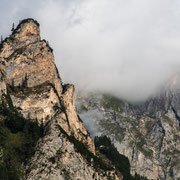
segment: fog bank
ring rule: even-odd
[[[179,72],[180,66],[180,26],[179,22],[180,18],[180,4],[179,0],[135,0],[110,0],[41,0],[37,1],[33,0],[30,1],[26,0],[22,1],[18,0],[0,0],[1,4],[0,19],[1,28],[0,33],[4,37],[10,34],[10,30],[13,22],[17,25],[19,20],[30,17],[38,20],[41,26],[41,32],[42,38],[47,39],[50,45],[54,50],[55,58],[56,63],[63,81],[75,84],[76,89],[92,90],[96,90],[112,94],[125,99],[136,101],[143,100],[154,94],[165,81],[175,74]]]

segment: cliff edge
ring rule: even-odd
[[[36,122],[43,127],[44,130],[43,137],[39,139],[36,145],[36,150],[30,160],[22,165],[24,170],[24,175],[25,179],[78,179],[108,179],[108,177],[115,179],[122,179],[121,175],[118,177],[114,170],[109,170],[105,172],[101,167],[95,168],[95,159],[98,159],[95,155],[95,148],[94,143],[77,113],[74,100],[74,86],[70,84],[63,85],[54,61],[53,51],[48,42],[40,38],[40,26],[38,22],[33,19],[25,19],[18,24],[17,28],[13,29],[10,36],[1,42],[0,47],[0,87],[1,105],[6,103],[7,99],[10,103],[6,106],[11,109],[13,107],[14,114],[20,113],[23,118]],[[0,119],[3,119],[3,114],[1,113]],[[1,158],[4,152],[2,149]]]

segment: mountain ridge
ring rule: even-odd
[[[179,160],[180,149],[179,145],[180,135],[179,130],[180,94],[179,83],[180,77],[177,76],[168,82],[161,91],[144,102],[138,103],[131,103],[127,101],[119,99],[116,97],[108,94],[92,93],[89,95],[81,93],[82,94],[77,94],[77,103],[78,111],[88,130],[94,134],[93,136],[102,134],[111,137],[116,146],[121,154],[123,154],[128,157],[130,161],[132,174],[136,173],[154,179],[180,179],[179,166],[180,158]],[[85,121],[87,117],[89,121]],[[92,123],[89,123],[91,118]],[[96,126],[96,132],[94,129]]]
[[[103,160],[96,156],[94,143],[76,111],[74,96],[74,86],[70,84],[63,84],[55,64],[54,59],[53,50],[45,40],[41,40],[40,33],[40,26],[38,22],[33,19],[29,18],[20,22],[16,29],[12,29],[13,33],[0,44],[0,94],[1,98],[0,105],[0,125],[0,135],[2,135],[3,142],[0,146],[1,153],[0,160],[4,172],[3,177],[8,176],[6,168],[11,168],[7,163],[15,164],[15,159],[11,158],[11,154],[18,153],[17,150],[25,147],[27,140],[31,142],[31,138],[35,138],[31,144],[33,152],[30,158],[18,166],[18,170],[14,167],[13,171],[17,177],[24,173],[23,179],[63,179],[123,179],[121,173],[117,172],[115,166],[102,164]],[[43,132],[37,127],[38,125],[43,128]],[[13,148],[6,146],[9,142]],[[8,138],[13,139],[13,141],[8,142]],[[29,132],[32,137],[27,138]],[[24,172],[18,172],[21,168]],[[27,148],[24,152],[28,153]],[[35,128],[33,131],[31,128]],[[8,172],[10,177],[10,172]]]

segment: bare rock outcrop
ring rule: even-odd
[[[175,180],[179,180],[180,178],[180,125],[180,76],[178,75],[170,80],[158,94],[146,101],[137,104],[128,102],[109,95],[95,94],[86,95],[82,96],[82,93],[78,95],[77,102],[79,113],[85,123],[87,117],[91,118],[91,124],[88,122],[87,126],[90,132],[98,132],[98,134],[108,135],[114,142],[120,153],[128,157],[130,161],[132,174],[137,173],[150,179]],[[96,131],[91,129],[97,127]]]
[[[66,179],[71,180],[106,180],[110,179],[115,180],[123,180],[122,175],[116,175],[115,171],[105,171],[101,169],[98,169],[93,166],[93,159],[91,163],[90,163],[85,159],[81,153],[77,152],[76,146],[69,140],[67,135],[62,132],[59,128],[61,128],[54,118],[54,121],[50,121],[47,127],[49,130],[48,134],[44,138],[39,141],[37,149],[38,149],[33,157],[29,163],[26,167],[26,171],[28,171],[26,178],[28,180],[62,180]]]
[[[78,117],[74,103],[74,87],[71,85],[67,86],[63,86],[58,71],[54,62],[54,56],[52,52],[53,51],[49,45],[45,40],[41,40],[40,35],[40,27],[38,22],[32,19],[27,19],[20,22],[20,23],[10,36],[3,41],[1,45],[0,54],[0,64],[1,80],[3,76],[3,81],[1,82],[0,89],[6,91],[6,85],[10,92],[13,103],[19,110],[23,114],[25,118],[37,119],[39,123],[46,124],[48,120],[49,120],[55,116],[64,117],[66,124],[68,124],[68,128],[63,127],[69,135],[73,135],[80,141],[86,143],[90,151],[95,152],[94,144],[83,124]]]
[[[41,40],[39,23],[33,19],[25,19],[19,23],[16,29],[14,29],[11,35],[0,44],[0,93],[2,109],[3,107],[13,111],[13,116],[19,114],[20,119],[24,119],[37,122],[43,127],[43,134],[37,141],[32,155],[25,162],[21,162],[23,173],[23,178],[27,180],[56,180],[54,179],[62,180],[66,179],[81,180],[89,180],[93,179],[102,180],[106,180],[110,179],[115,180],[123,180],[122,174],[105,156],[101,158],[99,154],[95,155],[95,145],[84,125],[77,113],[75,105],[74,94],[74,86],[70,84],[63,85],[54,61],[53,50],[45,40]],[[0,118],[3,122],[3,110]],[[2,152],[0,156],[3,157]]]
[[[23,85],[29,87],[33,87],[42,84],[47,81],[51,82],[55,87],[60,96],[62,89],[62,85],[54,63],[54,57],[51,49],[46,41],[40,39],[40,31],[39,24],[35,21],[31,19],[27,19],[22,21],[14,31],[10,37],[5,39],[2,44],[0,55],[1,64],[4,64],[4,69],[6,73],[6,82],[14,86],[19,86]]]

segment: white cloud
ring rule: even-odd
[[[41,26],[42,37],[49,41],[55,53],[56,62],[63,80],[66,82],[74,83],[78,88],[98,90],[111,93],[120,97],[132,100],[141,100],[148,97],[154,93],[164,81],[177,72],[180,66],[180,27],[179,23],[180,15],[180,2],[177,0],[135,0],[71,0],[45,0],[33,1],[8,0],[10,1],[1,0],[3,5],[0,12],[1,17],[0,20],[1,28],[0,32],[5,36],[11,27],[12,22],[17,23],[21,19],[29,17],[33,17],[39,21]]]

